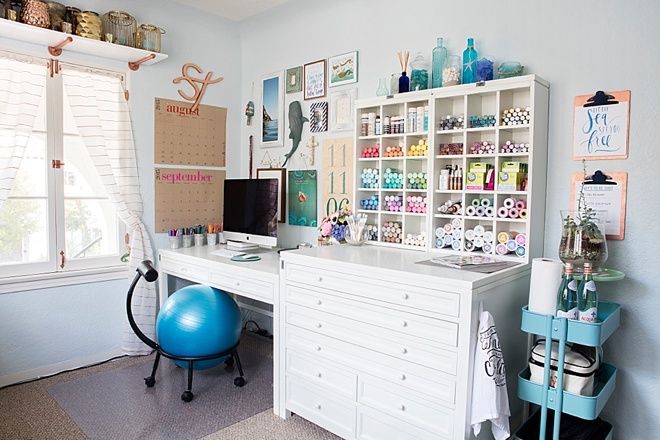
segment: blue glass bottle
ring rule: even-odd
[[[410,80],[405,71],[404,70],[399,78],[399,93],[402,93],[409,92],[410,88]]]
[[[476,82],[476,63],[478,56],[477,52],[474,48],[474,43],[473,38],[467,38],[467,47],[463,53],[463,84],[474,83]]]
[[[432,87],[435,88],[442,87],[442,74],[445,62],[447,55],[447,49],[443,45],[443,38],[439,37],[437,40],[437,46],[433,49],[432,56]]]

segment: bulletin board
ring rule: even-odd
[[[156,167],[154,175],[155,183],[155,220],[156,232],[166,232],[170,229],[175,229],[194,226],[199,224],[222,223],[224,198],[224,182],[227,173],[223,170],[205,170],[178,168],[160,168]]]
[[[199,105],[197,109],[191,110],[193,103],[155,98],[155,134],[154,163],[160,164],[225,167],[226,140],[226,123],[227,109],[208,105]]]
[[[343,138],[339,139],[327,139],[323,141],[322,150],[322,169],[321,173],[322,187],[322,204],[321,208],[324,216],[343,208],[352,206],[353,200],[352,187],[353,189],[353,173],[354,143],[352,138]]]

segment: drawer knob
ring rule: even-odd
[[[406,375],[404,374],[400,374],[399,377],[401,381],[407,380],[406,379]]]
[[[409,298],[409,294],[405,293],[403,293],[402,297],[404,300],[408,300]]]
[[[321,351],[322,348],[320,347],[322,346],[316,345],[315,348],[316,351]]]
[[[317,328],[321,328],[322,327],[322,323],[317,323],[316,326]]]
[[[316,376],[318,377],[316,378],[322,378],[322,374],[321,372],[317,372]]]
[[[323,281],[323,277],[320,276],[317,278],[318,282],[322,282]]]
[[[322,300],[318,299],[316,303],[318,304],[316,305],[320,305],[318,306],[322,305]]]
[[[407,320],[406,322],[405,320],[401,322],[402,327],[407,327],[408,325]]]
[[[184,273],[186,273],[188,270],[185,268],[181,268],[180,271]]]
[[[237,281],[235,284],[236,286],[240,286],[240,282]]]
[[[406,408],[404,404],[400,404],[399,406],[399,410],[401,411],[405,411]]]
[[[315,406],[317,410],[321,410],[322,407],[321,404],[316,404]]]
[[[402,354],[406,354],[408,352],[407,348],[403,347],[402,347],[400,351],[401,351]]]

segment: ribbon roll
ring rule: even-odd
[[[450,235],[446,235],[444,238],[443,243],[444,241],[444,245],[443,247],[451,246],[453,242],[454,241],[452,236]]]
[[[474,240],[476,235],[474,230],[470,229],[469,229],[465,231],[465,238],[470,241]]]
[[[435,234],[437,238],[442,239],[446,234],[443,227],[439,227],[435,229]]]
[[[483,235],[484,241],[488,243],[492,243],[493,241],[494,236],[492,231],[485,231]]]
[[[491,206],[489,206],[485,208],[485,216],[488,217],[494,217],[495,213],[495,209]]]
[[[483,246],[482,248],[483,252],[488,254],[492,253],[493,248],[492,244],[488,242],[484,242]]]
[[[481,199],[481,206],[485,208],[485,207],[489,207],[493,204],[492,203],[491,199],[486,198],[482,198],[484,199]]]
[[[476,198],[472,200],[471,205],[475,207],[480,206],[481,204],[481,200],[477,198]]]
[[[462,234],[460,229],[454,229],[452,233],[452,237],[456,240],[459,240],[460,242],[461,236]]]
[[[519,217],[522,219],[526,219],[528,215],[528,212],[526,208],[522,208],[519,213]]]
[[[466,241],[464,246],[466,251],[471,252],[475,250],[475,246],[473,242],[471,241]]]
[[[483,237],[476,236],[473,242],[475,247],[478,248],[483,248],[484,242]]]
[[[516,201],[515,199],[511,198],[505,198],[503,202],[503,206],[508,209],[513,208],[515,207]]]
[[[451,234],[454,228],[453,227],[451,223],[448,223],[444,225],[443,228],[447,234]]]
[[[520,210],[521,209],[525,209],[526,207],[526,201],[524,200],[519,200],[515,203],[515,207]]]
[[[508,215],[510,218],[514,218],[514,219],[519,217],[519,213],[518,209],[514,208],[510,208],[508,211]]]
[[[476,212],[477,208],[475,206],[471,205],[465,209],[466,216],[472,217],[476,216]]]
[[[451,222],[452,227],[456,229],[458,229],[462,227],[462,224],[460,219],[453,219]]]
[[[485,215],[485,207],[481,206],[478,206],[476,209],[476,216],[480,217],[484,217]]]
[[[474,229],[475,236],[477,236],[479,237],[484,235],[485,231],[485,227],[482,225],[476,225]]]
[[[508,208],[504,207],[499,207],[497,213],[498,217],[503,218],[509,217],[508,216],[509,212]]]
[[[516,248],[516,255],[520,257],[524,257],[526,252],[526,248],[524,246],[520,246]]]
[[[459,240],[454,240],[452,243],[452,249],[458,251],[462,250],[461,249],[461,241]]]
[[[501,243],[497,245],[495,249],[497,254],[500,255],[505,255],[508,253],[507,246],[504,244]]]
[[[497,236],[498,243],[502,244],[506,244],[509,241],[510,237],[509,233],[505,232],[499,232]]]
[[[519,233],[521,234],[516,235],[515,240],[518,245],[523,246],[526,244],[526,235],[523,233]]]
[[[506,246],[508,251],[514,252],[518,246],[515,240],[509,240],[508,242],[507,240]]]

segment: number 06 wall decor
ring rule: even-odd
[[[353,182],[354,140],[351,138],[341,138],[339,139],[327,139],[323,142],[322,165],[322,172],[321,176],[322,184],[322,204],[321,209],[324,215],[327,215],[342,208],[350,206],[353,210]]]

